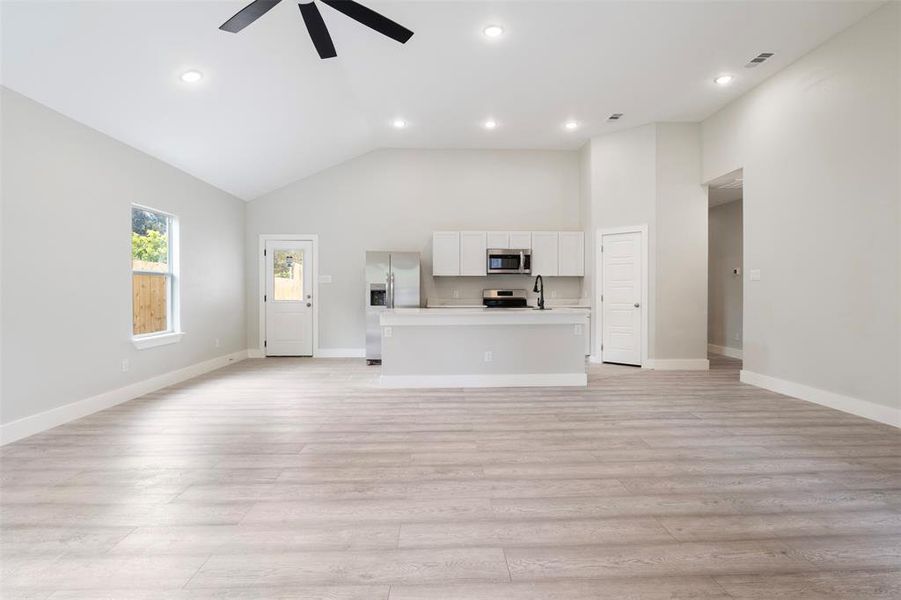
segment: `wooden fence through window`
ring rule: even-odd
[[[133,335],[138,335],[166,331],[168,326],[167,319],[167,295],[168,277],[164,274],[133,273]]]

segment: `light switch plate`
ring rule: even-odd
[[[319,278],[319,283],[327,284],[331,284],[333,282],[332,277],[331,275],[320,275]]]
[[[760,269],[753,269],[749,271],[750,280],[753,281],[757,281],[761,280],[761,273]]]
[[[383,336],[384,338],[388,338],[392,337],[392,328],[390,327],[384,327],[383,330]]]

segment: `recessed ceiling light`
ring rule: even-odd
[[[483,33],[486,37],[491,38],[497,38],[501,36],[504,32],[503,26],[495,25],[490,25],[483,28]]]
[[[564,124],[564,128],[569,131],[573,131],[579,128],[579,124],[577,121],[571,120],[569,121],[568,121]]]
[[[407,127],[408,123],[403,119],[397,118],[399,119],[395,119],[392,123],[393,127],[397,129],[403,129]]]
[[[492,119],[488,119],[483,123],[483,127],[488,130],[492,130],[497,128],[498,125],[496,121]]]
[[[181,74],[180,77],[181,81],[187,83],[197,83],[203,79],[203,75],[200,71],[194,70],[188,70]]]
[[[724,86],[729,85],[733,81],[734,77],[728,74],[722,74],[714,79],[714,81],[717,85]]]

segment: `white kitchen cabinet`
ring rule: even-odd
[[[442,231],[433,233],[433,276],[487,276],[486,249],[531,249],[531,271],[533,275],[554,276],[584,276],[585,268],[584,232],[580,231],[490,231]]]
[[[531,238],[531,232],[523,232],[515,231],[509,233],[509,248],[514,249],[531,249],[532,245]]]
[[[510,243],[510,232],[487,232],[487,248],[496,249],[507,249],[511,248]]]
[[[554,276],[558,276],[558,232],[531,232],[531,275]]]
[[[492,249],[531,249],[531,232],[514,231],[508,232],[487,232],[487,248]]]
[[[460,247],[460,232],[433,232],[433,239],[432,276],[460,276],[460,260],[461,256]]]
[[[579,232],[568,231],[558,233],[558,276],[584,276],[584,232]]]
[[[462,231],[459,236],[460,257],[459,266],[461,276],[483,276],[487,275],[487,259],[486,255],[487,243],[487,234],[483,231]]]

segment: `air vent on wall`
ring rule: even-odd
[[[775,54],[770,52],[765,52],[767,53],[762,53],[757,56],[749,61],[745,66],[745,68],[754,68],[758,66],[773,56]]]
[[[609,116],[607,120],[610,122],[619,120],[623,115],[622,113],[614,113]]]

